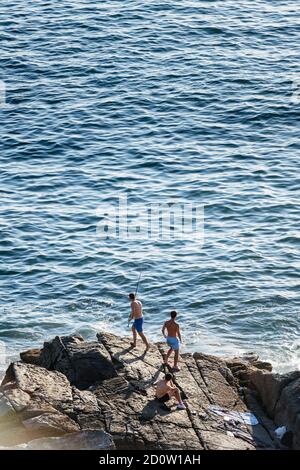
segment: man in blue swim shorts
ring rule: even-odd
[[[177,311],[171,311],[170,315],[171,319],[165,322],[162,329],[163,336],[166,338],[169,349],[166,355],[165,360],[165,364],[168,365],[168,360],[172,352],[174,351],[174,362],[173,371],[175,372],[181,370],[178,366],[180,342],[182,342],[179,324],[175,320],[177,316]],[[167,329],[167,334],[165,333]]]
[[[143,324],[144,318],[143,320],[142,304],[136,297],[135,293],[130,293],[129,298],[131,302],[131,313],[128,320],[128,323],[133,320],[132,330],[133,336],[133,341],[130,345],[134,348],[136,347],[137,335],[138,333],[141,338],[146,346],[145,352],[147,352],[149,348],[149,344],[146,337],[143,332]]]

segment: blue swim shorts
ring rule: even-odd
[[[144,332],[143,331],[143,321],[144,321],[143,317],[141,318],[135,319],[133,323],[133,325],[138,333]]]
[[[180,346],[179,341],[177,337],[167,337],[167,343],[170,348],[175,351],[179,349]]]

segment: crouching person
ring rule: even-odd
[[[182,410],[184,410],[186,407],[182,401],[179,389],[175,386],[173,382],[173,378],[172,374],[168,373],[167,373],[164,378],[157,383],[156,393],[156,397],[159,402],[164,403],[165,403],[173,398],[175,398],[177,402],[177,409]]]

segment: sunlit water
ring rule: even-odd
[[[161,325],[171,309],[178,309],[185,340],[184,351],[196,350],[217,354],[240,354],[247,351],[257,351],[263,359],[271,360],[279,371],[300,368],[299,313],[299,195],[299,102],[296,95],[300,79],[299,4],[294,1],[150,1],[70,1],[2,0],[0,7],[0,78],[6,83],[6,106],[1,105],[0,250],[1,259],[0,298],[1,305],[0,338],[5,344],[10,359],[26,348],[42,345],[44,339],[75,332],[91,340],[99,329],[127,334],[128,292],[134,289],[140,270],[142,274],[139,292],[145,308],[145,330],[150,339],[159,340]],[[97,235],[97,207],[115,203],[117,196],[127,193],[130,204],[169,202],[192,203],[205,207],[205,241],[203,246],[194,240],[142,241],[112,239],[105,241]]]

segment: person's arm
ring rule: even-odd
[[[178,331],[177,334],[180,341],[182,344],[182,339],[179,325],[178,327]]]
[[[166,328],[166,322],[165,322],[162,328],[162,333],[165,338],[166,338],[165,330]]]
[[[134,306],[135,305],[131,304],[131,313],[128,319],[128,323],[129,325],[130,321],[132,321],[134,317]]]
[[[168,386],[169,390],[176,388],[176,387],[172,380],[171,379]]]

